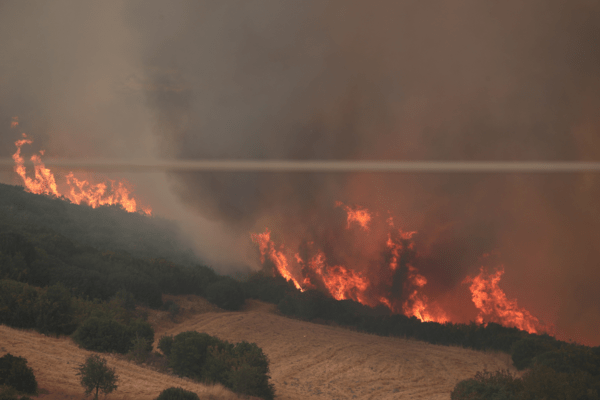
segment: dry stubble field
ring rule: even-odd
[[[342,328],[304,322],[277,315],[274,305],[250,300],[242,312],[224,312],[212,309],[203,299],[192,296],[167,297],[178,302],[184,311],[177,324],[170,322],[164,313],[155,313],[150,317],[154,319],[158,338],[163,334],[174,335],[182,331],[195,330],[235,342],[244,340],[257,343],[265,351],[271,362],[271,374],[278,400],[318,399],[398,399],[449,400],[452,389],[459,380],[471,377],[478,371],[485,369],[490,371],[506,369],[516,372],[508,354],[493,352],[482,352],[456,347],[445,347],[412,340],[378,336],[355,332]]]
[[[383,337],[355,332],[337,327],[309,323],[283,317],[277,314],[273,305],[251,300],[241,312],[223,312],[196,296],[165,296],[181,305],[182,313],[173,322],[166,312],[149,310],[149,320],[156,328],[156,342],[164,333],[173,335],[188,330],[197,330],[234,342],[245,340],[256,343],[265,351],[271,362],[271,375],[276,391],[277,399],[397,399],[448,400],[456,382],[474,375],[477,371],[507,369],[516,372],[508,355],[501,353],[488,353],[454,347],[439,346],[411,340]],[[77,379],[75,368],[90,352],[80,349],[68,338],[51,338],[29,331],[14,330],[0,324],[0,356],[7,352],[27,358],[44,393],[37,398],[44,400],[83,398],[83,391]],[[116,367],[120,380],[119,389],[106,398],[115,400],[154,399],[162,389],[172,386],[179,386],[198,393],[202,399],[238,399],[239,397],[220,386],[207,386],[154,371],[127,361],[120,357],[108,355],[109,365]]]

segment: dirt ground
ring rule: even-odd
[[[164,312],[150,312],[150,321],[155,324],[157,342],[163,334],[171,335],[190,330],[204,332],[232,342],[246,341],[258,343],[270,359],[272,381],[275,385],[277,400],[320,399],[407,399],[448,400],[455,384],[460,380],[472,377],[477,371],[507,369],[516,374],[509,355],[495,352],[481,352],[462,348],[433,345],[418,341],[364,334],[337,327],[309,323],[277,315],[273,305],[251,300],[241,312],[224,312],[216,309],[203,299],[193,296],[169,297],[180,305],[182,313],[173,320]]]

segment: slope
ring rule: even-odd
[[[445,347],[412,340],[371,335],[352,331],[338,327],[309,323],[277,315],[274,306],[263,302],[248,300],[245,308],[239,312],[222,312],[210,308],[204,299],[194,296],[167,297],[178,303],[183,310],[176,323],[172,322],[165,312],[151,312],[149,319],[155,326],[157,341],[163,334],[171,335],[190,330],[200,331],[234,342],[245,340],[256,343],[265,351],[271,362],[271,375],[278,399],[432,399],[448,400],[455,384],[460,380],[472,377],[477,371],[507,369],[516,372],[509,355],[502,353],[482,352],[456,347]]]
[[[29,366],[33,369],[42,394],[36,399],[45,400],[72,399],[82,399],[84,392],[79,383],[76,368],[91,352],[79,348],[68,338],[51,338],[32,331],[23,331],[0,325],[0,357],[7,353],[27,358]],[[242,398],[219,385],[209,386],[157,372],[130,362],[119,356],[109,354],[104,356],[108,361],[108,365],[115,368],[119,379],[117,390],[106,398],[114,400],[143,400],[156,398],[161,391],[169,387],[182,387],[198,394],[201,399],[222,400],[237,400]]]

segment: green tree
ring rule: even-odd
[[[104,393],[107,394],[117,389],[117,385],[118,377],[115,372],[115,369],[107,366],[107,360],[97,355],[91,355],[86,359],[85,363],[79,365],[77,375],[79,375],[81,384],[85,389],[86,396],[95,391],[94,399],[98,400],[98,394],[100,390]]]

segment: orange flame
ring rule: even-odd
[[[11,126],[11,128],[14,128],[18,127],[19,123],[18,121],[18,117],[16,116],[14,117],[12,117]]]
[[[487,272],[485,268],[481,267],[480,272],[476,277],[472,278],[468,276],[462,283],[471,283],[470,289],[475,306],[480,310],[476,321],[481,324],[485,320],[520,329],[532,333],[536,333],[543,331],[552,330],[552,327],[545,326],[535,317],[523,308],[518,307],[516,299],[509,300],[503,291],[498,285],[504,272],[504,268],[497,269],[495,273],[485,276]]]
[[[357,222],[361,226],[363,230],[368,231],[369,229],[368,225],[371,220],[371,213],[366,208],[362,208],[357,206],[353,209],[339,201],[338,200],[335,204],[336,207],[343,207],[347,214],[347,227],[349,230],[351,222]]]
[[[382,304],[395,313],[403,313],[408,316],[414,316],[424,321],[448,322],[445,312],[429,304],[428,299],[420,290],[427,284],[426,278],[418,273],[417,269],[403,260],[403,266],[407,272],[402,291],[407,294],[404,300],[394,298],[392,283],[395,271],[400,267],[403,252],[414,249],[412,238],[416,231],[407,232],[393,228],[393,221],[390,216],[388,223],[390,231],[387,236],[388,262],[381,265],[381,270],[373,272],[367,269],[358,273],[355,268],[337,264],[328,264],[326,255],[322,250],[316,249],[311,257],[307,257],[308,262],[305,262],[298,252],[293,252],[280,245],[281,251],[277,249],[270,236],[270,232],[267,228],[264,233],[251,235],[253,241],[258,244],[261,257],[261,263],[265,263],[266,256],[273,263],[277,271],[287,280],[293,282],[296,287],[302,291],[311,288],[323,288],[334,298],[338,300],[350,299],[372,307]],[[368,224],[371,220],[372,213],[365,208],[344,206],[347,213],[347,229],[351,229],[351,223],[356,221],[363,230],[368,231]],[[342,202],[335,202],[336,207],[342,206]],[[306,243],[311,248],[314,243],[311,241]],[[288,261],[286,254],[291,256]]]
[[[292,275],[288,269],[288,262],[284,253],[276,250],[274,245],[270,238],[270,232],[267,228],[263,234],[251,234],[252,242],[258,243],[261,256],[261,263],[265,263],[265,256],[268,256],[269,260],[271,260],[281,275],[283,277],[288,281],[292,280],[297,289],[303,291],[302,287]]]
[[[54,175],[49,169],[47,169],[41,159],[41,157],[44,153],[43,149],[39,154],[35,154],[30,158],[34,165],[34,179],[27,176],[24,160],[21,154],[21,149],[24,144],[33,144],[32,140],[27,138],[27,134],[23,133],[23,139],[15,141],[17,149],[12,157],[15,162],[14,171],[21,177],[27,191],[36,194],[44,194],[56,197],[64,198],[75,204],[85,203],[94,208],[105,205],[119,205],[129,212],[134,212],[138,211],[136,200],[130,197],[130,189],[122,182],[115,183],[115,181],[111,180],[111,190],[107,190],[107,183],[92,184],[85,180],[78,180],[71,171],[66,177],[66,181],[70,188],[69,192],[63,195],[58,190]],[[140,211],[150,216],[152,211],[150,207],[142,207]],[[18,126],[18,121],[12,121],[17,123]]]
[[[27,138],[26,134],[22,133],[23,139],[16,141],[15,143],[17,150],[12,157],[15,162],[14,171],[22,178],[26,188],[30,193],[53,195],[51,196],[59,197],[60,195],[57,188],[54,176],[50,170],[45,167],[41,160],[41,155],[44,155],[42,150],[39,155],[33,155],[30,160],[34,163],[35,179],[30,178],[26,174],[26,169],[24,165],[24,160],[21,156],[21,147],[25,144],[32,144],[33,141]]]

